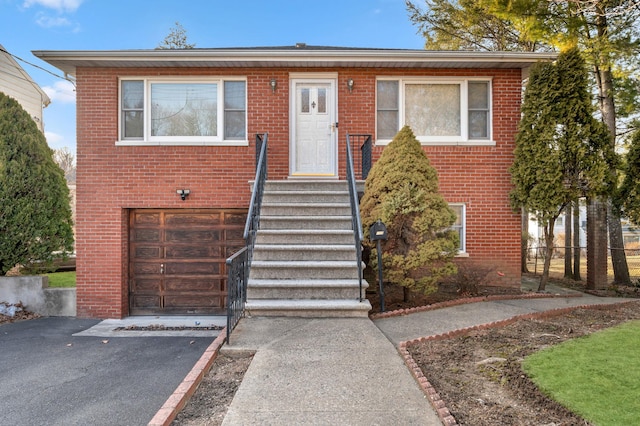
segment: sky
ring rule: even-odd
[[[188,42],[199,48],[274,46],[292,46],[299,42],[314,45],[354,47],[423,49],[424,39],[409,20],[403,0],[151,0],[0,0],[0,42],[9,53],[23,60],[17,61],[51,99],[52,103],[44,111],[45,135],[51,148],[58,149],[66,147],[74,154],[76,149],[75,119],[75,94],[73,85],[62,78],[62,72],[31,54],[32,50],[90,50],[153,49],[161,43],[178,21],[186,31]]]

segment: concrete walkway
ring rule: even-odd
[[[548,291],[562,296],[554,298],[521,299],[479,302],[374,320],[362,319],[243,318],[231,336],[231,342],[221,348],[221,352],[255,351],[255,356],[238,390],[222,425],[266,424],[271,425],[299,424],[310,425],[386,425],[393,424],[416,425],[442,425],[441,421],[405,365],[396,348],[400,342],[510,318],[518,315],[576,306],[622,302],[617,298],[600,298],[552,287]]]
[[[267,318],[243,318],[231,336],[231,344],[223,346],[221,352],[246,351],[257,351],[225,417],[223,425],[337,425],[441,425],[440,421],[394,347],[368,318],[333,319]]]

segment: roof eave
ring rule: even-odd
[[[527,68],[539,61],[551,61],[556,59],[557,53],[437,51],[390,49],[301,50],[280,49],[186,49],[184,50],[129,50],[107,51],[33,51],[34,55],[70,75],[75,75],[76,67],[286,67],[377,67],[410,68]]]

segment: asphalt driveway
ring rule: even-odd
[[[3,425],[146,425],[180,383],[213,340],[213,337],[89,337],[72,335],[96,325],[99,321],[70,318],[51,317],[0,325],[0,411]]]

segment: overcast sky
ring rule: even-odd
[[[316,45],[358,47],[422,49],[425,41],[409,21],[403,0],[173,0],[0,0],[0,43],[12,54],[32,64],[17,60],[21,65],[52,99],[52,104],[44,112],[45,132],[49,145],[53,148],[67,147],[75,153],[75,94],[70,83],[36,67],[42,67],[54,74],[62,73],[32,55],[31,50],[82,50],[149,49],[156,48],[178,21],[186,29],[189,43],[195,43],[197,48],[218,47],[275,46],[293,45],[298,42]]]

